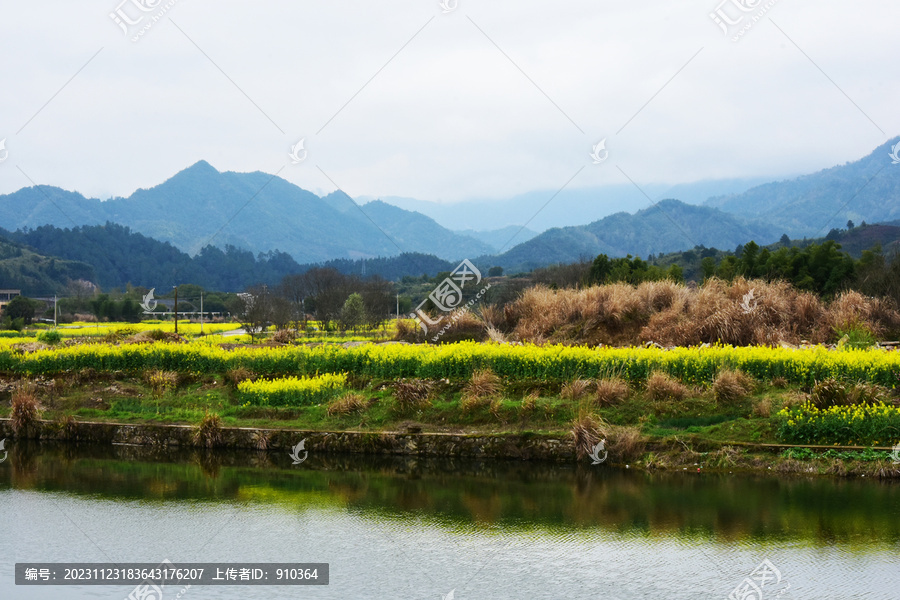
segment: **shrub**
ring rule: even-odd
[[[752,392],[754,385],[753,379],[743,372],[725,368],[721,370],[716,377],[713,383],[712,387],[716,401],[721,404],[735,403],[745,398]]]
[[[39,332],[36,337],[38,341],[48,345],[54,345],[58,344],[61,340],[61,334],[57,330],[53,329]]]
[[[333,400],[326,409],[326,413],[330,416],[344,415],[365,410],[369,406],[369,402],[362,394],[356,393],[349,393],[340,398]]]
[[[663,401],[667,400],[682,401],[688,396],[689,391],[687,387],[679,381],[673,378],[672,376],[662,372],[656,371],[651,374],[647,381],[647,391],[650,397],[656,401]]]
[[[296,334],[293,330],[287,329],[280,329],[274,333],[271,339],[275,342],[283,344],[289,344],[293,342],[296,338]]]
[[[17,388],[12,392],[10,423],[14,434],[18,437],[28,437],[37,433],[42,410],[35,391],[34,387],[25,385]]]
[[[877,342],[875,335],[864,325],[857,322],[853,322],[841,327],[834,327],[835,333],[838,339],[837,344],[837,348],[841,350],[850,349],[863,349],[873,347]]]
[[[597,401],[600,406],[612,406],[620,403],[628,397],[629,391],[628,384],[623,380],[619,378],[606,378],[598,381],[596,385],[596,397]]]

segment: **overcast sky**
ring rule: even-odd
[[[799,2],[746,0],[707,0],[447,1],[445,13],[437,0],[240,2],[225,0],[40,0],[0,0],[0,133],[9,155],[0,165],[0,194],[36,183],[54,185],[96,197],[127,196],[137,188],[154,186],[202,158],[220,170],[272,172],[319,194],[340,187],[352,196],[401,196],[445,202],[477,197],[504,198],[528,191],[628,183],[628,177],[639,185],[803,173],[855,160],[900,132],[900,81],[897,56],[900,3],[888,0]],[[593,145],[605,138],[609,157],[598,165],[589,156]],[[727,35],[709,15],[717,10],[734,24]],[[288,152],[304,138],[304,161],[293,165]],[[135,25],[121,27],[109,16],[117,10]],[[731,39],[746,25],[752,25],[737,42]],[[172,5],[154,24],[152,17]]]

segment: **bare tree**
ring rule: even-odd
[[[272,306],[272,295],[267,285],[249,287],[247,292],[238,294],[235,308],[238,319],[242,326],[251,336],[251,340],[258,334],[262,333],[271,321]]]

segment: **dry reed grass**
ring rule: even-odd
[[[682,383],[666,373],[655,371],[648,377],[646,385],[648,394],[651,399],[655,401],[682,401],[689,395],[689,389]]]
[[[603,406],[613,406],[618,404],[627,399],[629,392],[628,384],[623,380],[619,378],[606,378],[599,380],[596,384],[596,397],[598,405]]]
[[[889,300],[869,298],[852,291],[842,293],[828,305],[812,293],[802,291],[783,281],[748,280],[740,277],[729,283],[713,277],[696,289],[668,281],[646,282],[636,286],[620,283],[577,289],[552,290],[540,285],[525,290],[518,299],[502,308],[487,305],[481,309],[482,328],[493,329],[490,338],[537,343],[563,343],[627,345],[653,341],[666,346],[685,346],[716,342],[738,345],[812,342],[823,343],[835,340],[835,329],[852,324],[863,326],[878,337],[900,333],[900,313]]]
[[[583,398],[590,393],[592,389],[595,389],[596,382],[589,379],[580,379],[564,383],[559,394],[560,398],[571,401],[577,401]]]
[[[365,410],[369,405],[369,401],[361,394],[352,392],[334,400],[327,406],[326,413],[330,416],[345,415]]]
[[[729,404],[737,402],[744,399],[754,390],[755,382],[752,377],[740,371],[731,369],[722,369],[717,375],[712,385],[714,396],[717,402],[721,404]]]
[[[10,422],[14,434],[18,437],[29,437],[37,432],[42,411],[35,388],[29,385],[21,385],[12,392]]]
[[[211,449],[222,445],[224,436],[222,431],[224,426],[222,419],[218,414],[206,413],[200,423],[194,432],[194,442],[199,445]]]
[[[398,409],[402,412],[426,408],[431,405],[431,397],[434,390],[434,383],[430,381],[419,379],[405,380],[397,382],[393,385],[394,396],[396,403]]]

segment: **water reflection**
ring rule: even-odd
[[[0,466],[0,489],[50,491],[112,499],[232,501],[239,500],[301,508],[336,508],[390,520],[422,519],[453,526],[553,530],[563,533],[596,527],[621,534],[733,541],[797,541],[825,547],[840,541],[844,546],[868,548],[900,543],[900,486],[895,482],[799,477],[681,473],[648,473],[582,465],[502,461],[469,461],[346,455],[312,455],[301,466],[293,466],[286,453],[206,451],[120,446],[41,445],[18,442],[10,448],[10,460]]]

